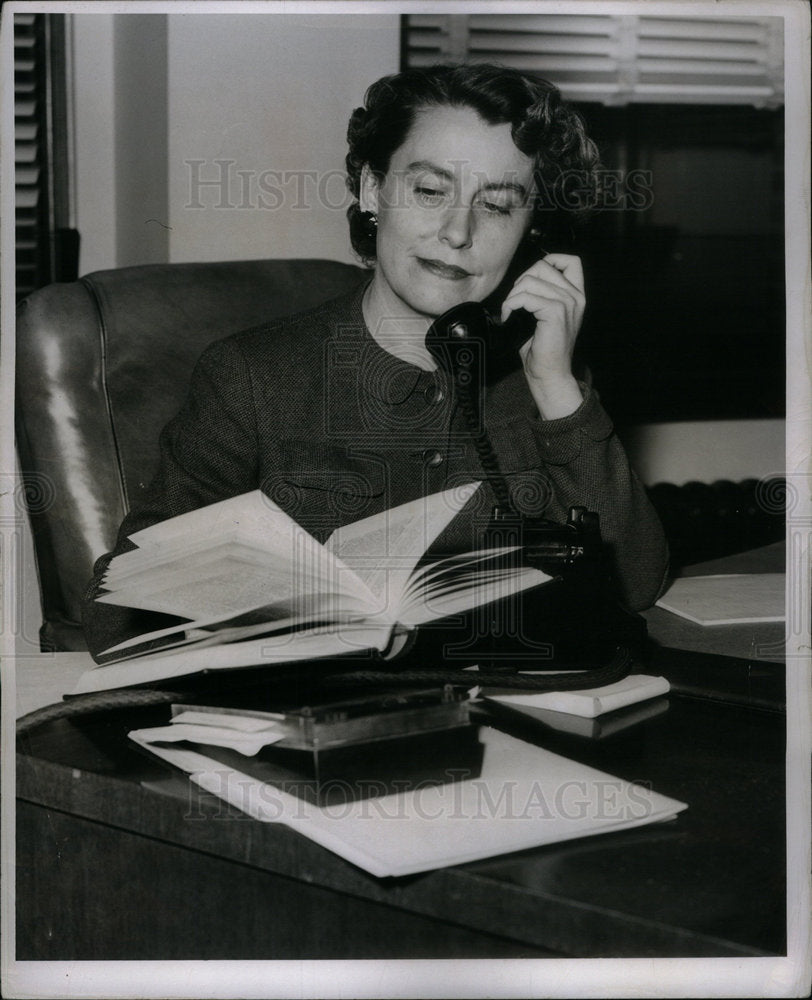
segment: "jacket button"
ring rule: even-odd
[[[445,397],[445,394],[442,388],[438,385],[434,384],[427,387],[424,394],[427,402],[432,405],[436,405],[443,401]]]
[[[440,465],[443,461],[443,456],[439,451],[428,449],[423,451],[422,456],[423,460],[427,466],[434,467]]]

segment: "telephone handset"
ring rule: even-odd
[[[480,361],[486,354],[490,359],[511,358],[533,334],[533,319],[523,310],[512,313],[505,323],[499,323],[482,303],[470,300],[455,306],[442,315],[433,323],[426,336],[426,346],[438,362],[447,372],[454,371],[462,364],[463,369],[470,365],[465,349],[473,346],[480,354]]]

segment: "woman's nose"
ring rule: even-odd
[[[439,232],[439,239],[447,243],[455,249],[464,249],[471,245],[473,234],[473,218],[470,209],[461,206],[457,207],[449,207],[445,212]]]

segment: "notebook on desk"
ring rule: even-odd
[[[543,709],[585,718],[592,718],[669,693],[669,683],[665,678],[638,674],[632,674],[617,682],[597,688],[563,691],[538,692],[487,688],[483,689],[483,698],[518,709]]]
[[[728,574],[682,577],[676,579],[655,605],[702,626],[779,622],[785,620],[785,573],[764,573],[760,574]]]

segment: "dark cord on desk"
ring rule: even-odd
[[[438,669],[393,671],[363,670],[330,676],[332,686],[362,687],[382,684],[392,687],[432,684],[450,684],[485,687],[490,686],[541,692],[586,689],[603,686],[620,680],[628,674],[634,658],[626,647],[618,647],[608,663],[598,668],[536,675],[518,673]],[[113,689],[78,696],[33,711],[18,719],[16,728],[18,737],[56,719],[73,718],[116,709],[149,707],[176,702],[194,702],[194,693],[151,689]],[[210,698],[210,694],[202,694],[202,698]]]

